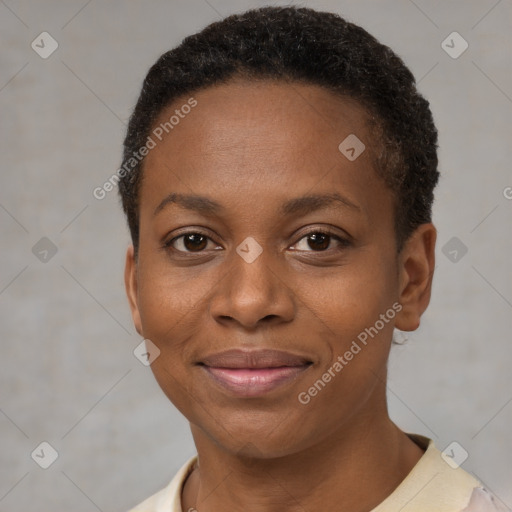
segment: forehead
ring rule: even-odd
[[[182,107],[190,102],[190,96],[181,97],[163,110],[153,128],[153,132],[167,123],[168,133],[164,130],[160,141],[155,138],[156,144],[144,161],[144,176],[141,193],[141,206],[150,201],[148,208],[155,207],[157,199],[168,189],[177,192],[206,194],[214,192],[218,198],[224,196],[233,202],[233,192],[258,194],[260,199],[269,199],[300,191],[329,192],[339,184],[343,184],[344,189],[363,192],[370,189],[372,183],[383,186],[373,169],[373,145],[368,124],[369,116],[363,107],[353,99],[341,96],[319,86],[285,82],[233,80],[229,83],[201,90],[191,95],[197,104],[191,109]],[[174,116],[171,129],[169,121]]]
[[[193,95],[198,104],[187,116],[195,120],[194,129],[197,135],[203,134],[207,131],[216,136],[203,141],[202,151],[219,152],[223,147],[235,149],[234,143],[243,141],[245,146],[251,144],[278,142],[292,144],[300,139],[328,138],[333,144],[349,129],[365,138],[369,117],[367,111],[355,99],[337,94],[317,85],[273,80],[256,80],[251,81],[238,78],[227,83],[200,90]],[[188,103],[190,96],[183,96],[162,110],[153,128],[163,125]],[[181,125],[172,127],[168,134],[173,134],[177,144],[182,138],[190,135],[186,125],[192,122],[183,123],[179,121]],[[277,132],[276,128],[284,125],[286,129]]]

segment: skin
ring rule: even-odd
[[[252,511],[340,510],[369,511],[390,495],[424,453],[389,419],[386,402],[386,368],[394,327],[407,331],[416,329],[430,298],[436,232],[433,224],[421,224],[397,254],[394,227],[394,196],[374,170],[372,155],[376,142],[371,139],[366,111],[349,98],[342,98],[318,86],[277,82],[246,82],[240,79],[195,93],[198,104],[146,158],[140,197],[140,243],[137,259],[131,246],[127,251],[125,279],[136,332],[153,342],[162,351],[151,367],[162,390],[189,421],[200,463],[187,480],[182,493],[182,509]],[[296,379],[258,398],[236,398],[215,387],[196,362],[206,355],[238,347],[283,349],[306,357],[314,363]],[[396,302],[402,309],[306,406],[297,400],[298,393],[308,390],[365,329],[376,322]],[[352,208],[341,203],[284,216],[279,210],[285,202],[302,196],[335,192],[353,204]],[[197,212],[170,202],[155,215],[158,205],[171,193],[202,195],[222,205],[219,212]],[[367,149],[352,163],[337,148],[349,134],[357,134]],[[264,250],[254,262],[248,264],[235,250],[247,236],[255,239]],[[200,250],[183,237],[166,248],[165,243],[190,231],[206,235]],[[326,250],[307,234],[332,229]],[[188,96],[173,103],[162,113],[161,122],[187,101]],[[336,236],[349,241],[342,245]]]

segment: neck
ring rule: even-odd
[[[221,510],[252,512],[276,512],[312,510],[350,510],[354,512],[369,512],[388,497],[411,470],[423,454],[422,450],[391,422],[386,411],[377,418],[363,415],[349,427],[343,427],[313,446],[289,455],[276,458],[259,458],[232,453],[219,447],[196,426],[191,426],[198,453],[199,466],[186,481],[182,496],[183,510],[195,509],[199,512],[211,512]]]

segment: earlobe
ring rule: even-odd
[[[138,297],[137,267],[137,263],[135,257],[133,244],[127,250],[124,276],[126,292],[130,307],[135,328],[138,333],[142,336],[142,329],[137,297]]]
[[[402,309],[396,317],[395,327],[403,331],[413,331],[419,327],[421,316],[428,306],[430,300],[433,274],[435,265],[435,246],[437,231],[431,222],[419,226],[405,243],[399,257],[399,299]]]

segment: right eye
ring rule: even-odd
[[[204,251],[208,247],[208,243],[210,242],[215,245],[213,241],[207,236],[199,232],[188,232],[173,238],[165,243],[165,247],[183,253],[199,253]],[[217,244],[216,247],[220,247]]]

